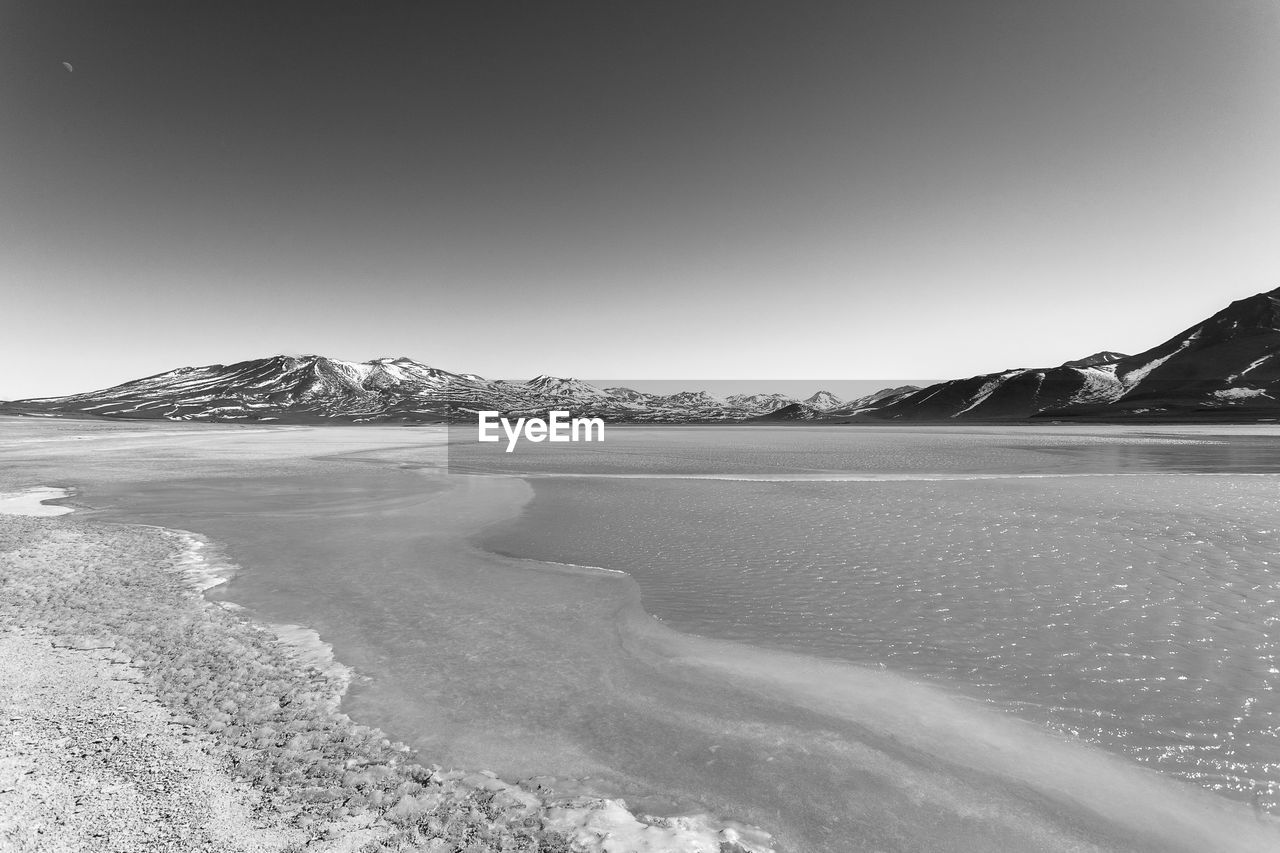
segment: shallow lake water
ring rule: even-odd
[[[241,429],[0,423],[1,486],[70,486],[85,518],[161,525],[203,534],[238,573],[215,593],[245,606],[259,619],[312,626],[359,675],[343,707],[420,749],[425,761],[492,769],[513,778],[538,776],[558,790],[625,796],[636,809],[658,813],[701,811],[775,832],[780,850],[1275,850],[1275,822],[1230,798],[1267,804],[1274,765],[1271,557],[1278,552],[1273,429],[1218,435],[1192,428],[1155,436],[1134,430],[616,429],[605,446],[489,458],[458,445],[445,454],[440,431],[409,429]]]
[[[1280,495],[1280,446],[1269,436],[1035,434],[1013,430],[959,433],[807,430],[773,432],[781,447],[771,454],[761,433],[722,431],[715,435],[717,457],[740,440],[746,464],[723,463],[697,474],[678,462],[669,466],[682,474],[603,472],[562,456],[563,474],[553,475],[555,459],[545,454],[534,463],[536,497],[519,519],[487,533],[484,544],[502,553],[625,570],[639,583],[647,610],[682,631],[869,664],[926,677],[1203,786],[1274,810],[1280,788]],[[713,434],[688,431],[690,456]]]

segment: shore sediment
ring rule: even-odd
[[[639,819],[618,800],[554,797],[531,783],[512,785],[491,774],[422,765],[407,747],[351,720],[337,708],[348,678],[304,628],[256,626],[232,607],[211,603],[201,594],[212,576],[193,537],[180,531],[49,517],[0,517],[0,814],[0,843],[19,851],[350,851],[453,850],[755,853],[769,848],[747,842],[733,831],[676,818]]]

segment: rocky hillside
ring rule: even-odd
[[[948,381],[881,401],[872,408],[858,413],[870,418],[899,420],[1117,419],[1249,419],[1280,416],[1280,288],[1231,303],[1227,308],[1137,356],[1107,351],[1055,367],[1011,369],[998,373]]]

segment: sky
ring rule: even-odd
[[[1280,5],[1260,0],[837,0],[704,0],[349,3],[0,0],[0,400],[86,391],[177,367],[307,352],[354,360],[403,355],[442,368],[504,378],[546,374],[660,380],[860,380],[966,376],[1019,366],[1048,366],[1104,349],[1138,353],[1237,300],[1280,284]]]

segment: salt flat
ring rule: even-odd
[[[68,507],[48,505],[44,502],[69,496],[69,492],[64,489],[37,486],[14,492],[0,493],[0,515],[47,516],[61,515],[74,511]]]

